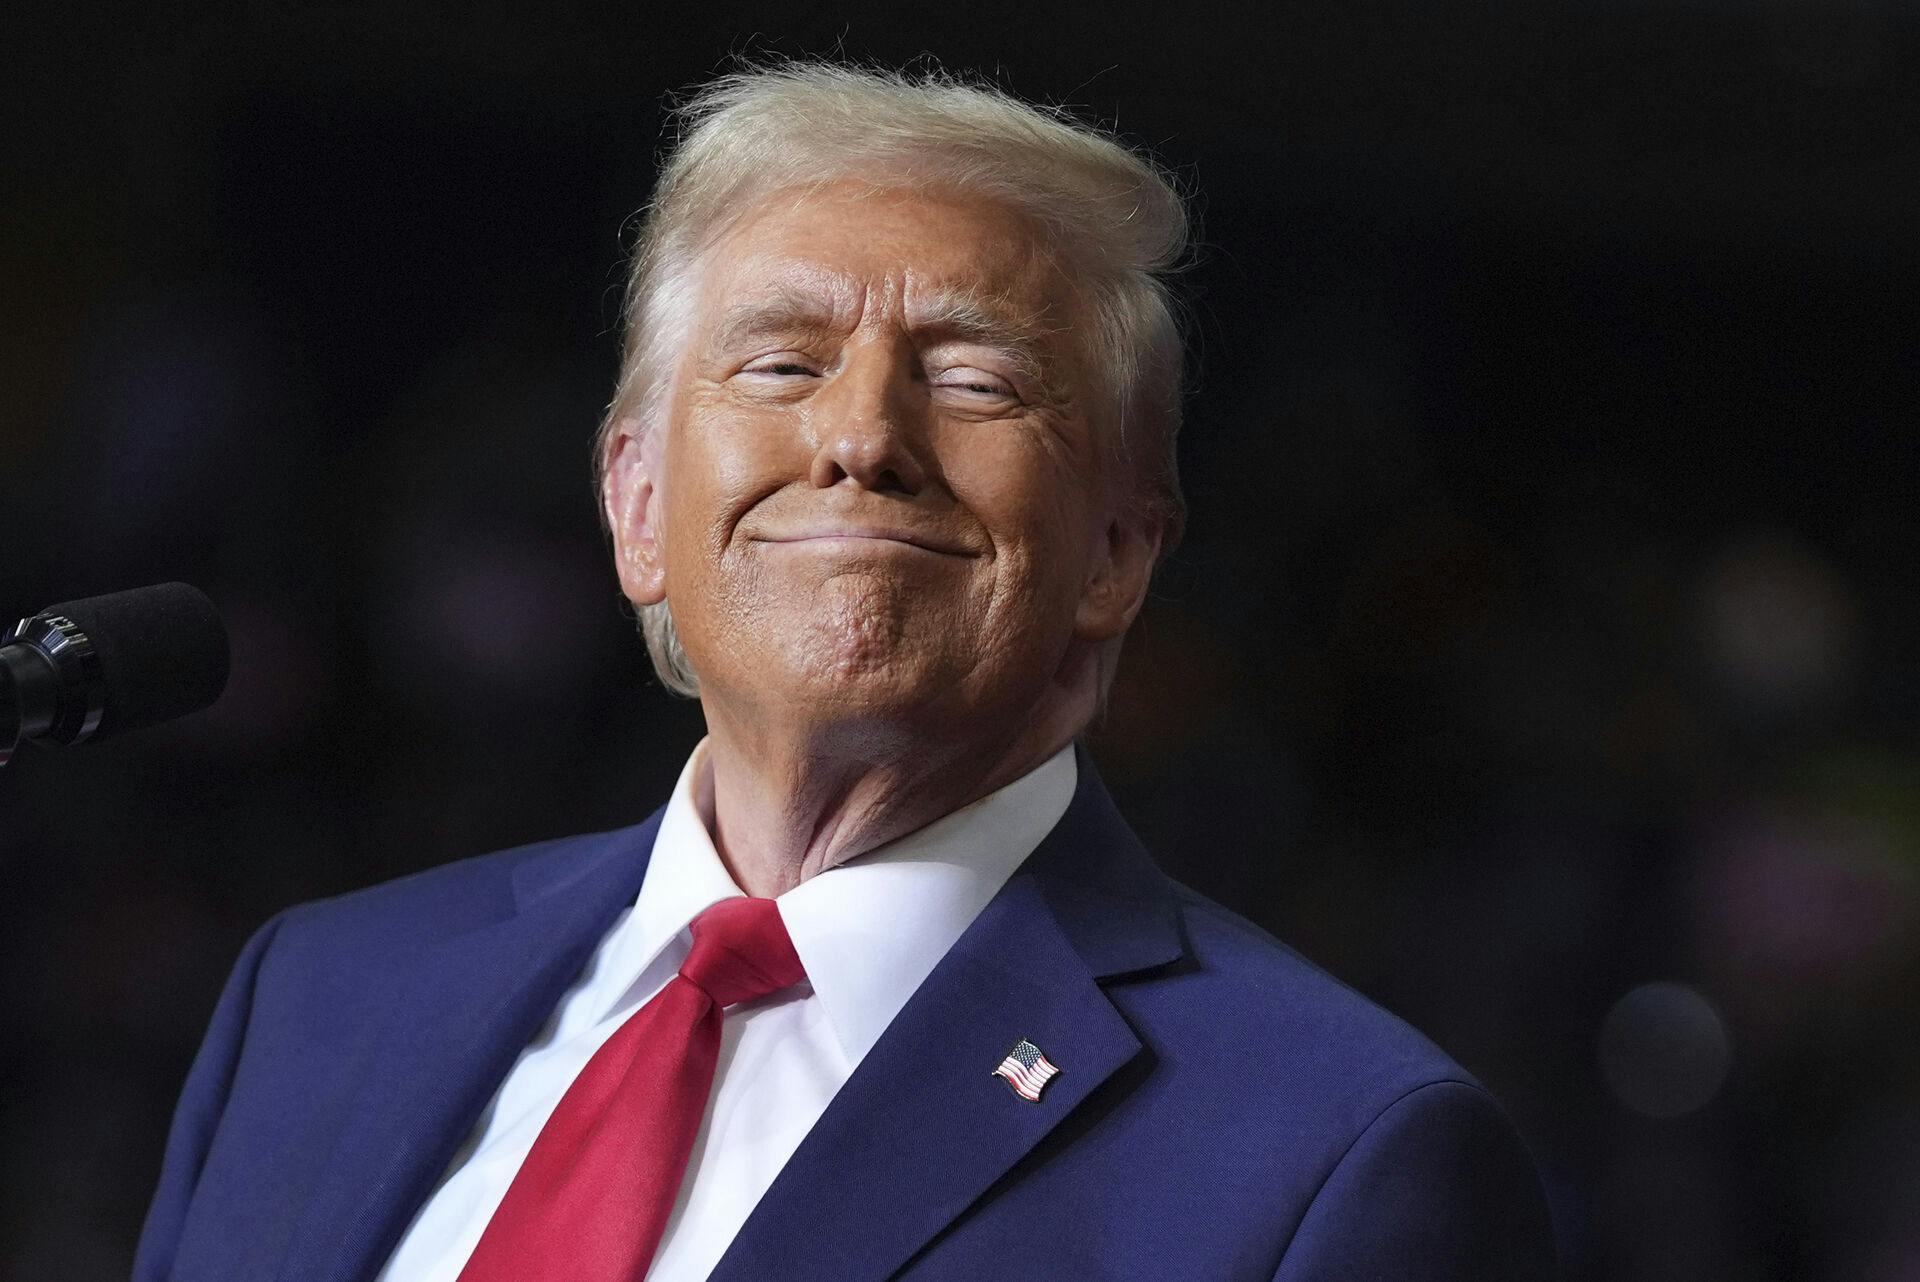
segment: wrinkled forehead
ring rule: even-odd
[[[845,179],[810,189],[790,189],[768,195],[723,236],[707,255],[696,300],[695,330],[710,342],[733,338],[743,326],[801,321],[840,329],[883,323],[979,330],[1003,327],[1011,337],[1035,340],[1070,329],[1079,302],[1069,276],[1056,262],[1037,223],[1006,204],[954,191],[877,187]]]

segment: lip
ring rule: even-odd
[[[797,547],[813,546],[825,551],[838,547],[849,550],[876,544],[890,544],[947,556],[968,556],[965,550],[919,532],[897,528],[833,524],[753,536],[755,541]]]

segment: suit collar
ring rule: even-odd
[[[856,1065],[868,1054],[937,965],[1017,869],[1057,826],[1077,787],[1073,753],[1064,750],[1008,785],[910,834],[810,878],[778,897],[782,919],[849,1063]]]
[[[1057,826],[1030,858],[1021,872],[1036,881],[1058,926],[1096,979],[1104,980],[1164,965],[1180,958],[1185,950],[1171,881],[1156,866],[1119,811],[1083,745],[1075,745],[1079,780],[1073,801]]]
[[[1119,811],[1084,745],[1075,744],[1076,784],[1067,810],[1017,872],[1037,881],[1058,925],[1095,977],[1103,979],[1164,964],[1180,957],[1184,950],[1170,882],[1154,863]],[[582,839],[553,842],[511,865],[514,911],[526,911],[556,897],[599,905],[607,895],[637,896],[665,807],[635,827]]]
[[[342,1114],[345,1120],[289,1246],[280,1278],[340,1282],[373,1277],[521,1050],[528,1044],[620,911],[632,901],[644,876],[659,818],[658,814],[630,829],[548,844],[480,874],[494,879],[494,916],[452,936],[423,942],[394,969],[419,979],[400,987],[388,1012],[344,1058],[361,1083]]]
[[[937,964],[1013,873],[1057,826],[1076,795],[1079,769],[1074,749],[1069,746],[1006,786],[915,831],[809,879],[778,897],[782,919],[849,1063],[858,1064]],[[595,954],[576,1002],[590,1022],[634,1007],[670,973],[687,949],[686,927],[707,906],[742,893],[721,861],[711,837],[711,788],[705,741],[692,751],[659,820],[644,878],[630,914],[613,926]],[[579,869],[550,860],[526,862],[517,869],[521,904],[575,885]]]
[[[787,1163],[712,1274],[713,1282],[742,1282],[765,1277],[873,1282],[892,1276],[987,1196],[1017,1179],[1021,1164],[1071,1117],[1088,1118],[1117,1104],[1139,1079],[1127,1066],[1148,1067],[1140,1040],[1102,987],[1177,960],[1184,952],[1170,884],[1147,859],[1082,752],[1076,796],[1058,825],[953,946],[865,1058]],[[1061,1070],[1035,1103],[1018,1098],[992,1071],[1019,1039],[1034,1041]]]
[[[576,906],[599,908],[609,896],[631,903],[644,879],[655,839],[664,814],[664,806],[637,825],[589,836],[556,840],[538,845],[508,867],[513,914],[535,910],[552,900],[564,900]]]

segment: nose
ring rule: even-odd
[[[929,482],[930,468],[924,456],[926,437],[920,418],[926,411],[924,395],[917,395],[910,353],[888,343],[875,343],[849,355],[814,399],[812,421],[817,442],[808,477],[817,488],[828,488],[849,481],[862,488],[911,496],[920,493]]]

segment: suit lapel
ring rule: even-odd
[[[961,937],[875,1045],[783,1169],[712,1274],[713,1282],[747,1282],[768,1277],[864,1282],[890,1277],[985,1194],[1143,1048],[1099,981],[1172,962],[1183,953],[1170,888],[1139,848],[1083,754],[1076,797],[1062,821]],[[992,1070],[1022,1037],[1036,1044],[1061,1070],[1034,1104],[1019,1097]]]
[[[363,1082],[290,1244],[281,1279],[367,1279],[377,1271],[516,1058],[540,1028],[618,914],[637,894],[658,825],[658,814],[637,828],[561,844],[502,873],[501,901],[511,914],[423,948],[396,976],[401,995],[368,1040],[358,1061]]]

